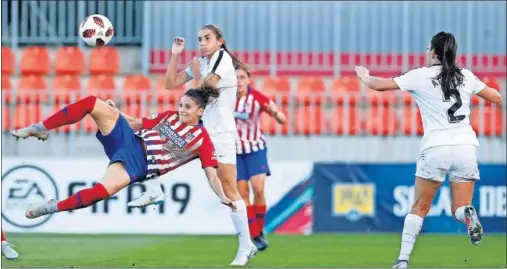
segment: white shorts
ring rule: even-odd
[[[417,162],[416,175],[418,177],[443,182],[447,173],[450,181],[468,181],[480,179],[477,158],[477,146],[473,145],[450,145],[448,146],[439,146],[426,149],[421,152]]]
[[[210,134],[210,137],[215,149],[217,157],[217,162],[224,164],[236,164],[236,139],[237,133],[224,132],[220,133]]]

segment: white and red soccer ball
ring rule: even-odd
[[[102,15],[97,14],[93,14],[85,18],[80,24],[79,29],[79,33],[81,38],[84,42],[90,46],[95,47],[104,46],[108,44],[111,40],[114,35],[114,29],[112,24],[110,20],[106,17]]]

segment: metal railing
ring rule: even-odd
[[[101,14],[107,16],[111,21],[115,29],[114,37],[111,44],[120,45],[141,45],[143,38],[143,1],[137,0],[102,1],[93,0],[89,1],[68,0],[64,1],[51,1],[35,0],[10,1],[2,0],[2,44],[14,48],[27,45],[75,45],[84,46],[79,36],[79,23],[87,16],[93,14]]]

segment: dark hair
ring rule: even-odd
[[[235,68],[240,68],[244,70],[250,70],[248,66],[232,54],[228,49],[226,45],[226,41],[225,41],[223,32],[219,26],[213,24],[209,24],[204,26],[200,29],[208,29],[214,32],[216,36],[217,39],[222,39],[223,43],[222,47],[230,56],[232,58],[233,64]]]
[[[441,72],[437,75],[436,80],[439,81],[444,95],[449,96],[452,90],[457,90],[460,85],[463,84],[464,76],[461,72],[461,68],[457,65],[456,61],[457,47],[457,41],[452,33],[444,32],[440,32],[433,36],[430,45],[430,50],[434,49],[437,59],[441,62],[442,66]]]
[[[197,88],[186,91],[184,95],[190,97],[196,101],[199,106],[199,107],[204,108],[210,103],[211,103],[215,100],[220,96],[220,89],[215,87],[208,83],[204,83],[204,84]]]

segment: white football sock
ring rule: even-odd
[[[412,214],[408,214],[405,219],[404,224],[402,235],[400,252],[398,260],[409,260],[410,255],[413,249],[414,244],[422,227],[423,218],[417,215]]]
[[[154,194],[163,193],[161,183],[160,178],[157,178],[149,180],[144,184],[146,187],[146,193],[150,194]]]
[[[466,223],[465,214],[465,210],[467,206],[462,206],[458,208],[457,208],[454,213],[455,217],[456,220],[462,223]]]
[[[239,249],[246,250],[251,247],[252,243],[250,238],[250,234],[249,230],[247,213],[245,201],[241,200],[232,202],[236,205],[236,212],[231,212],[231,218],[233,222],[236,232],[239,238]]]

